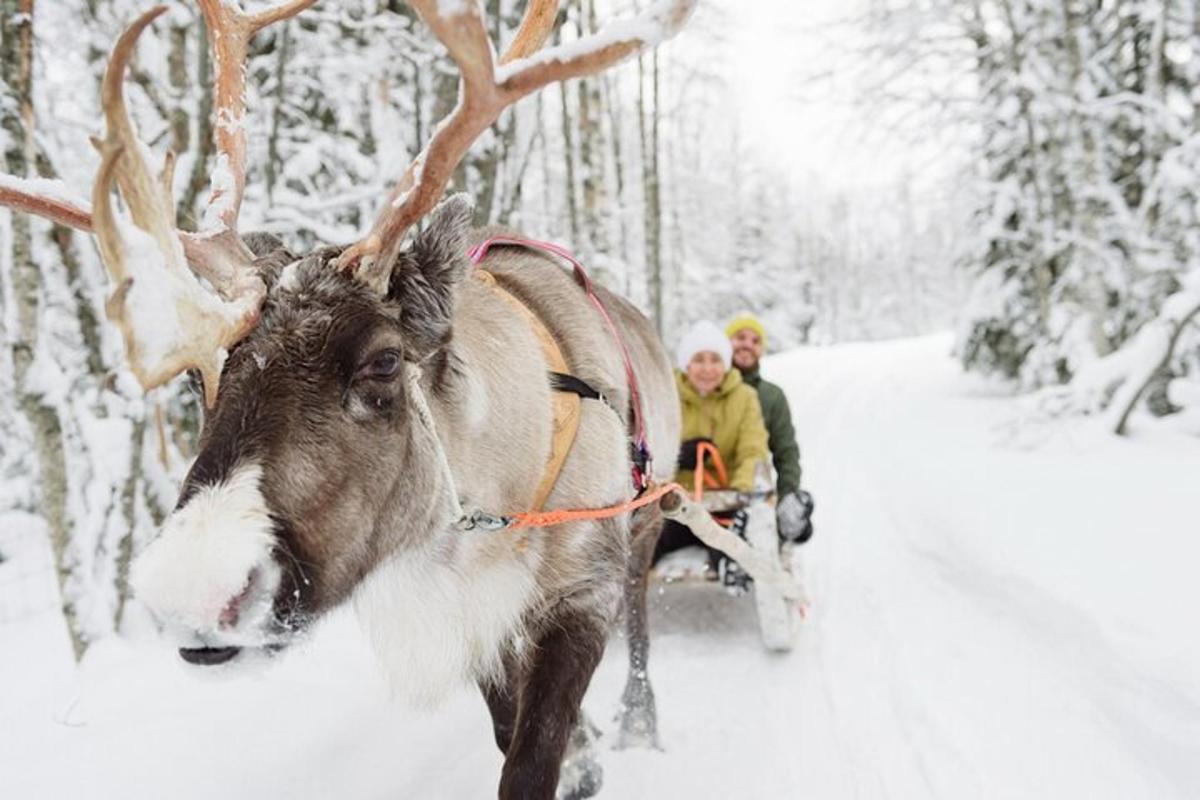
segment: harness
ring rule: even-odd
[[[534,332],[550,370],[552,390],[553,430],[550,453],[540,482],[535,492],[532,510],[541,511],[555,484],[578,431],[581,414],[582,399],[586,396],[600,397],[599,393],[583,381],[570,375],[568,366],[560,347],[541,319],[517,297],[498,284],[493,274],[483,269],[476,269],[474,274],[519,313]],[[559,388],[554,377],[560,378],[559,383],[570,388]]]
[[[433,436],[443,478],[449,490],[451,513],[461,530],[493,530],[544,527],[571,521],[611,518],[648,505],[678,486],[672,482],[649,490],[652,460],[647,440],[639,386],[628,349],[622,336],[581,263],[568,251],[556,244],[512,237],[491,237],[468,251],[469,260],[478,268],[492,246],[520,246],[540,251],[564,259],[572,265],[575,277],[600,315],[621,352],[630,394],[629,418],[603,394],[582,379],[570,373],[569,366],[555,338],[538,315],[515,295],[499,284],[492,273],[482,268],[475,269],[475,276],[484,282],[525,320],[535,334],[549,368],[548,378],[553,394],[554,432],[549,456],[530,511],[501,516],[474,509],[469,514],[462,508],[449,464],[420,383],[420,368],[410,364],[409,381],[418,416]],[[569,509],[544,511],[543,506],[555,484],[578,431],[582,403],[584,399],[604,402],[631,428],[631,478],[636,496],[632,501],[595,509]]]
[[[652,458],[648,445],[639,384],[626,343],[603,302],[597,293],[593,283],[581,262],[566,248],[550,242],[507,236],[496,236],[486,240],[467,251],[472,264],[479,266],[492,246],[516,246],[539,251],[559,258],[571,264],[574,275],[609,331],[621,354],[630,395],[631,418],[631,476],[636,493],[643,493],[649,484],[652,465]],[[561,381],[556,385],[566,387],[558,391],[573,391],[581,385],[588,393],[580,397],[604,398],[597,392],[576,376],[564,375],[566,382]],[[526,312],[536,320],[534,313],[526,308]]]

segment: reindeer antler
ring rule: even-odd
[[[122,85],[126,67],[140,33],[167,8],[159,5],[141,16],[118,38],[101,84],[106,131],[104,142],[96,142],[102,161],[93,186],[92,207],[64,195],[56,183],[0,176],[0,204],[95,234],[106,267],[116,287],[106,309],[122,333],[131,369],[145,390],[161,385],[183,370],[196,368],[204,378],[206,405],[215,403],[224,352],[253,328],[265,295],[265,287],[252,268],[252,255],[238,236],[236,224],[245,185],[245,62],[251,37],[270,23],[286,19],[313,5],[317,0],[290,0],[251,15],[242,11],[235,0],[199,0],[206,19],[216,67],[216,167],[201,234],[176,231],[172,193],[174,155],[169,153],[159,174],[153,175],[126,109]],[[119,220],[112,207],[110,192],[115,180],[132,216],[132,226]],[[206,279],[221,296],[206,291],[192,271]]]
[[[216,77],[215,87],[217,166],[212,176],[212,191],[201,227],[207,230],[235,229],[245,188],[246,161],[245,96],[245,69],[251,38],[264,27],[295,15],[315,4],[316,0],[291,0],[254,14],[243,12],[235,0],[197,0],[206,21],[210,45],[213,52]]]
[[[41,179],[22,179],[7,175],[0,175],[0,206],[46,218],[56,223],[88,232],[92,232],[92,221],[90,208],[76,198],[65,196],[60,182]]]
[[[557,2],[531,1],[517,37],[497,69],[494,53],[477,0],[463,0],[454,4],[432,0],[412,0],[412,4],[450,54],[462,74],[458,106],[438,126],[429,143],[412,162],[380,211],[369,235],[343,252],[337,261],[339,268],[357,270],[358,277],[379,293],[386,291],[390,267],[408,229],[437,205],[454,170],[472,144],[509,105],[548,84],[599,72],[678,33],[698,0],[661,0],[631,20],[619,22],[586,38],[537,53],[548,35],[557,10]]]
[[[558,10],[558,0],[530,0],[517,32],[513,40],[500,61],[501,65],[531,55],[542,47],[552,31]]]
[[[216,70],[216,168],[200,234],[182,233],[174,229],[171,181],[175,158],[168,154],[161,171],[153,176],[127,113],[122,88],[125,67],[139,34],[166,8],[159,5],[136,20],[116,43],[105,77],[103,93],[107,133],[101,148],[102,163],[93,188],[94,215],[81,203],[60,197],[42,182],[0,179],[0,203],[97,234],[103,259],[117,286],[108,311],[121,329],[133,370],[146,390],[162,384],[184,369],[195,368],[204,375],[206,403],[214,404],[224,351],[248,332],[257,319],[266,289],[251,268],[252,257],[237,233],[237,219],[244,193],[246,168],[245,63],[251,38],[262,28],[312,7],[317,0],[289,0],[254,14],[245,13],[236,0],[197,0],[207,21]],[[385,291],[390,267],[408,229],[437,204],[454,169],[476,138],[513,102],[551,83],[598,72],[677,33],[698,0],[659,0],[642,14],[581,40],[539,52],[555,21],[557,0],[531,0],[514,41],[497,66],[477,0],[414,0],[413,5],[451,54],[462,75],[459,102],[397,184],[368,237],[344,251],[338,265],[359,270],[359,277],[378,291]],[[111,205],[110,190],[115,180],[132,214],[132,226],[119,221]],[[203,289],[191,269],[209,281],[220,296]]]
[[[153,176],[124,104],[123,81],[127,64],[140,33],[167,8],[160,5],[143,14],[117,39],[101,85],[107,135],[100,145],[101,165],[92,189],[93,225],[104,263],[116,287],[107,304],[107,313],[123,334],[129,365],[145,390],[157,387],[186,369],[197,369],[203,377],[206,405],[214,405],[225,350],[245,335],[255,323],[266,290],[261,281],[248,275],[248,258],[230,273],[214,266],[230,256],[221,246],[197,247],[198,261],[232,297],[226,302],[203,288],[189,269],[174,223],[174,203],[170,191],[175,158],[169,153],[158,176]],[[127,203],[135,230],[119,222],[111,206],[111,190],[114,179]]]

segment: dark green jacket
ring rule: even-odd
[[[764,421],[768,434],[768,443],[777,475],[777,495],[782,497],[799,489],[801,474],[799,459],[800,454],[787,400],[783,390],[777,385],[762,379],[757,369],[742,372],[744,382],[755,388],[758,394]]]

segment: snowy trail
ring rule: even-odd
[[[802,786],[826,787],[831,794],[880,797],[1024,796],[1159,797],[1192,795],[1200,785],[1196,698],[1142,672],[1099,634],[1094,620],[1020,572],[1020,563],[989,561],[972,550],[973,539],[1028,533],[993,523],[969,530],[983,509],[963,505],[953,477],[974,481],[990,471],[996,494],[1029,491],[1009,474],[991,472],[992,449],[974,449],[982,432],[977,425],[956,431],[954,418],[931,419],[930,408],[946,412],[944,394],[956,376],[935,356],[946,340],[866,346],[856,358],[826,359],[810,366],[835,375],[810,392],[791,386],[812,487],[823,502],[819,528],[827,534],[810,560],[818,565],[813,637],[824,686],[808,690],[823,697],[842,752],[809,766]],[[809,738],[825,736],[811,706],[803,711]],[[968,405],[988,402],[963,398]]]
[[[604,751],[605,797],[880,798],[1184,798],[1200,796],[1200,644],[1192,632],[1193,567],[1200,555],[1192,498],[1200,461],[1195,441],[1115,441],[1068,429],[1037,450],[1023,449],[1006,432],[1014,401],[981,393],[957,374],[945,337],[803,350],[772,359],[766,371],[787,388],[800,434],[806,483],[817,498],[817,536],[804,550],[813,606],[795,653],[771,655],[759,646],[751,598],[731,598],[708,586],[661,587],[653,596],[651,674],[658,697],[663,752]],[[76,682],[61,667],[63,636],[49,622],[0,628],[0,652],[29,652],[0,666],[0,681],[23,690],[0,695],[0,719],[20,721],[0,730],[0,793],[7,797],[492,797],[499,767],[482,701],[468,692],[429,716],[394,707],[350,616],[338,615],[301,648],[258,677],[202,682],[153,644],[112,642],[99,647]],[[595,679],[584,708],[608,733],[625,675],[623,642],[616,638]]]

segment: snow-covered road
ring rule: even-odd
[[[1194,506],[1200,451],[1195,441],[1162,445],[1111,441],[1081,429],[1033,450],[1021,449],[1003,424],[1015,414],[1012,401],[973,393],[946,355],[948,338],[804,351],[772,364],[793,398],[811,488],[821,500],[820,537],[809,554],[817,602],[800,657],[796,714],[801,720],[799,787],[829,797],[1186,797],[1200,792],[1200,661],[1186,610],[1195,600],[1189,558],[1198,555]]]
[[[775,658],[755,648],[748,602],[737,626],[726,608],[717,631],[704,631],[695,608],[659,608],[652,674],[657,682],[668,754],[656,768],[619,773],[619,755],[609,784],[623,796],[669,796],[681,784],[704,796],[856,798],[995,797],[1194,797],[1200,795],[1200,653],[1192,620],[1200,529],[1195,514],[1200,451],[1197,441],[1114,441],[1085,426],[1055,429],[1050,441],[1030,449],[1009,423],[1017,412],[1012,399],[988,394],[958,373],[945,336],[920,340],[803,350],[771,360],[766,372],[787,388],[802,444],[805,485],[817,496],[817,534],[805,552],[814,604],[796,653]]]
[[[730,598],[709,587],[671,586],[654,596],[651,675],[658,694],[663,752],[604,752],[605,797],[874,798],[1184,798],[1200,796],[1200,648],[1192,618],[1200,543],[1196,512],[1200,442],[1177,437],[1114,441],[1085,426],[1056,427],[1034,448],[1007,423],[1017,411],[1014,400],[990,395],[958,374],[945,336],[901,342],[806,349],[772,359],[765,371],[787,388],[800,434],[806,483],[817,499],[817,537],[804,549],[813,607],[795,653],[779,656],[761,650],[750,598]],[[50,615],[0,627],[0,795],[7,797],[375,797],[468,798],[493,796],[499,765],[481,700],[467,692],[430,716],[416,715],[393,706],[351,619],[341,615],[260,677],[201,682],[166,652],[147,643],[108,642],[97,647],[79,677],[70,677],[61,634]],[[625,673],[620,639],[613,642],[584,705],[608,731]]]

